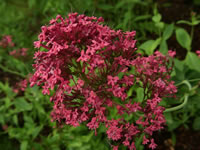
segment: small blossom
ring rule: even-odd
[[[197,50],[196,53],[198,56],[199,58],[200,56],[200,50]]]
[[[157,147],[157,144],[155,144],[154,139],[151,139],[151,144],[150,142],[149,148],[154,149]]]
[[[113,150],[118,150],[118,146],[113,146]]]
[[[171,50],[168,51],[169,56],[173,58],[176,54],[176,52]]]
[[[148,140],[144,134],[143,139],[142,145],[143,144],[144,145],[148,143],[149,142],[149,138]]]
[[[136,150],[135,143],[133,141],[132,143],[129,147],[130,150]]]
[[[134,104],[130,104],[130,103],[125,105],[127,109],[128,108],[130,112],[130,113],[135,112],[142,109],[140,105],[139,107],[140,103],[135,102]]]
[[[97,122],[97,118],[95,117],[93,117],[91,122],[90,122],[86,125],[90,128],[88,129],[97,129],[99,127],[99,123]]]
[[[85,55],[84,50],[81,51],[81,56],[77,59],[78,63],[80,61],[86,62],[90,57],[86,54]]]
[[[116,84],[119,79],[119,77],[115,76],[117,77],[113,77],[109,75],[110,76],[107,76],[108,81],[108,85],[110,85],[114,86],[115,84],[115,82]]]

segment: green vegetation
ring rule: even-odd
[[[174,60],[174,69],[172,73],[172,77],[178,88],[178,92],[175,98],[169,98],[161,105],[170,108],[166,110],[165,115],[167,122],[167,132],[169,132],[174,147],[176,144],[176,130],[180,127],[190,130],[194,130],[199,132],[200,128],[200,59],[195,52],[197,50],[196,43],[198,43],[196,34],[200,34],[199,26],[200,22],[200,15],[194,12],[189,12],[189,17],[182,18],[170,22],[165,20],[160,11],[162,8],[173,7],[174,3],[157,3],[152,0],[57,0],[1,0],[0,9],[0,40],[5,35],[11,35],[15,45],[5,48],[0,45],[0,140],[0,147],[4,150],[48,150],[107,150],[111,149],[110,143],[107,139],[103,127],[98,132],[98,136],[95,136],[94,132],[83,126],[75,128],[66,125],[61,128],[55,122],[51,122],[51,118],[50,113],[53,106],[49,100],[49,96],[44,96],[41,89],[35,86],[32,88],[28,87],[23,91],[13,92],[18,87],[15,85],[32,73],[33,55],[36,50],[33,46],[33,42],[36,41],[42,25],[46,25],[53,18],[58,14],[65,16],[71,12],[76,12],[90,16],[101,16],[105,19],[105,23],[115,29],[120,29],[124,31],[129,31],[134,30],[138,33],[136,35],[138,51],[146,55],[151,55],[154,51],[158,50],[165,55],[169,49],[176,50],[177,54]],[[26,57],[10,55],[10,51],[22,49],[20,48],[28,48]],[[137,99],[143,97],[143,90],[136,88],[135,92]],[[190,3],[191,7],[200,6],[199,2],[194,0]],[[145,148],[137,143],[137,149],[141,150]]]

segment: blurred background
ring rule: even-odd
[[[95,136],[93,131],[89,131],[84,125],[76,128],[65,126],[61,128],[57,126],[55,122],[51,122],[50,114],[52,107],[48,96],[43,95],[40,88],[35,86],[33,88],[27,87],[25,79],[32,73],[33,55],[36,50],[33,46],[33,42],[36,41],[42,25],[47,25],[51,19],[56,17],[59,14],[64,17],[71,12],[76,12],[90,16],[103,17],[107,25],[114,29],[120,29],[124,31],[136,30],[136,35],[138,51],[146,55],[151,55],[156,49],[165,55],[169,49],[178,52],[174,61],[174,69],[172,76],[178,88],[177,99],[167,99],[161,104],[167,107],[171,107],[183,104],[182,108],[165,114],[167,125],[165,129],[154,134],[155,141],[158,145],[159,150],[200,150],[200,87],[200,60],[196,53],[200,48],[200,0],[0,0],[0,140],[0,150],[88,150],[111,150],[110,141],[107,140],[104,127],[98,130],[98,136]],[[142,97],[142,92],[139,89],[134,92],[137,97]],[[137,146],[138,150],[149,149],[139,144]],[[188,100],[184,102],[184,94],[189,94]],[[125,150],[123,146],[119,148]]]

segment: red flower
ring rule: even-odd
[[[66,18],[62,18],[60,15],[50,21],[50,25],[42,27],[42,33],[38,36],[39,40],[34,43],[36,48],[44,47],[47,51],[39,51],[35,53],[35,64],[33,65],[35,72],[30,81],[32,86],[36,84],[39,86],[42,85],[44,94],[49,94],[51,90],[55,89],[55,94],[50,98],[54,105],[51,115],[54,121],[58,121],[60,124],[64,122],[68,125],[77,126],[82,122],[86,122],[88,128],[97,131],[100,125],[106,126],[108,138],[119,144],[121,142],[130,149],[135,149],[134,139],[144,133],[146,137],[150,138],[154,131],[157,131],[163,128],[165,121],[163,114],[164,108],[158,105],[163,97],[168,97],[176,92],[176,88],[170,80],[170,74],[172,67],[168,65],[171,57],[175,55],[171,51],[168,56],[164,56],[160,52],[156,52],[152,55],[147,57],[135,53],[135,31],[129,32],[116,31],[103,24],[103,18],[89,17],[72,13]],[[144,89],[144,97],[141,103],[135,101],[135,98],[127,97],[127,93],[133,85]],[[110,113],[112,109],[117,109],[116,119],[110,118]],[[123,115],[132,115],[136,121],[130,123]],[[150,146],[153,150],[156,146],[152,138]],[[134,71],[130,72],[127,70],[132,67]],[[118,150],[118,146],[113,146],[114,150]],[[138,120],[138,113],[143,115]],[[144,143],[147,143],[148,139],[144,139]]]

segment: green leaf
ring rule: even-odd
[[[165,40],[170,39],[168,38],[172,35],[174,28],[174,24],[169,24],[171,25],[168,25],[165,29],[163,33],[163,39]]]
[[[42,144],[34,142],[33,145],[32,149],[37,150],[43,150],[44,148],[42,145]]]
[[[69,143],[68,146],[74,148],[81,148],[79,147],[83,146],[81,142],[79,141],[73,141]]]
[[[162,54],[167,54],[168,50],[168,46],[166,40],[162,40],[160,45],[159,50]]]
[[[4,114],[1,113],[0,116],[0,122],[1,124],[5,124],[5,121]]]
[[[143,49],[147,55],[152,55],[155,49],[157,48],[161,41],[161,38],[156,39],[158,40],[149,40],[143,43],[139,48],[139,49]]]
[[[187,49],[189,52],[191,48],[191,38],[187,31],[186,30],[182,28],[178,28],[177,30],[176,28],[176,38],[178,42],[182,47]]]
[[[28,141],[22,141],[21,145],[20,146],[20,150],[26,150],[28,145]]]
[[[176,78],[181,81],[185,79],[185,73],[184,68],[186,67],[187,68],[189,67],[184,66],[185,62],[183,61],[177,60],[179,59],[174,58],[174,67],[175,65],[174,70],[176,74]]]
[[[82,141],[88,143],[92,137],[93,135],[92,131],[91,133],[90,133],[86,135],[82,136]]]
[[[151,47],[154,42],[154,40],[149,40],[140,45],[139,49],[143,49],[149,56],[152,52],[150,50]]]
[[[36,2],[35,0],[29,0],[28,3],[28,5],[30,9],[34,7]]]
[[[28,111],[32,109],[32,104],[28,103],[24,98],[20,97],[16,99],[15,98],[14,104],[17,110],[20,111]]]
[[[18,125],[18,119],[17,115],[13,115],[13,121],[15,125]]]
[[[142,88],[138,88],[137,87],[136,92],[137,97],[136,98],[137,102],[142,102],[144,97],[144,89]]]
[[[198,56],[194,53],[192,52],[188,52],[186,56],[185,61],[189,68],[197,71],[200,72],[200,60]]]
[[[200,117],[196,117],[193,123],[193,129],[196,130],[200,130]]]
[[[192,25],[198,25],[200,22],[200,20],[194,20],[192,23]]]
[[[164,27],[164,22],[159,22],[155,24],[155,26],[161,29],[165,28]]]
[[[136,138],[136,140],[135,145],[137,150],[142,150],[144,148],[140,146],[142,146],[143,136],[144,138],[144,134],[145,133],[141,134],[139,138]]]
[[[21,140],[27,137],[25,136],[27,135],[22,135],[25,133],[23,131],[25,130],[22,128],[8,128],[8,131],[9,137],[19,139],[17,140]]]
[[[128,90],[127,95],[129,98],[131,96],[134,89],[134,86],[133,86]]]
[[[38,135],[39,134],[43,127],[43,125],[40,125],[42,126],[35,127],[32,133],[33,139],[35,139]]]
[[[175,68],[183,72],[184,68],[184,61],[179,60],[179,59],[174,58],[174,62]]]
[[[168,126],[168,131],[172,131],[177,128],[177,127],[181,125],[181,121],[180,120],[176,120],[176,122],[173,118],[172,113],[164,113],[164,114],[166,121],[166,122]]]
[[[14,97],[16,95],[13,91],[11,87],[10,87],[8,82],[6,80],[6,83],[4,83],[0,82],[0,89],[2,89],[5,93],[7,96],[7,98],[11,98],[10,99]],[[7,104],[6,103],[6,105],[7,105]]]
[[[123,27],[125,30],[128,24],[129,24],[132,17],[132,12],[131,11],[127,11],[124,15],[123,26]]]
[[[4,99],[6,109],[7,108],[8,108],[12,105],[11,100],[10,98],[6,97]]]
[[[155,23],[161,22],[160,21],[162,17],[160,14],[157,14],[153,16],[152,19]]]
[[[24,114],[24,119],[25,123],[27,123],[31,125],[31,127],[34,123],[34,121],[32,117],[28,115]]]

